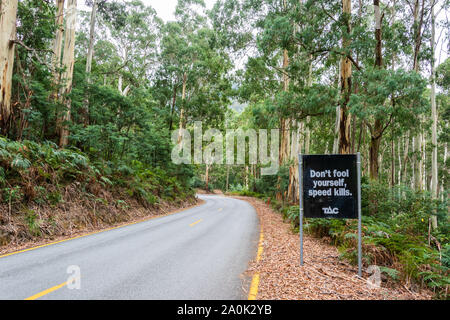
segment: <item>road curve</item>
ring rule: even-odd
[[[203,205],[172,215],[84,237],[5,257],[0,259],[0,299],[5,300],[39,299],[66,300],[128,300],[132,299],[155,300],[233,300],[245,299],[246,295],[242,287],[242,274],[247,268],[248,262],[255,257],[259,235],[258,219],[253,207],[244,201],[218,196],[198,196],[207,202]],[[70,276],[77,275],[77,269],[80,273],[80,288],[70,288],[66,284]]]

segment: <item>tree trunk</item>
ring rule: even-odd
[[[375,64],[378,68],[382,68],[383,66],[382,51],[382,26],[381,28],[382,19],[380,9],[380,1],[378,0],[374,0],[374,4],[375,22],[376,26],[375,27],[376,52],[376,55]]]
[[[290,146],[290,120],[282,118],[281,120],[282,132],[281,144],[280,157],[280,165],[282,165],[289,160],[289,156],[290,154],[289,150]],[[290,79],[287,73],[287,69],[289,65],[289,60],[288,51],[285,49],[283,52],[283,88],[284,92],[288,92]]]
[[[227,165],[226,181],[226,192],[230,191],[229,190],[229,185],[230,169],[230,165]]]
[[[433,146],[432,163],[432,195],[434,199],[438,199],[438,145],[437,136],[438,116],[436,100],[436,88],[435,65],[435,49],[436,45],[435,36],[435,16],[434,1],[430,1],[432,2],[432,24],[431,47],[432,51],[431,66],[431,99],[433,124],[432,127],[432,142]],[[432,220],[432,225],[435,230],[437,227],[437,217],[433,215]]]
[[[395,160],[396,160],[395,156],[395,143],[393,139],[392,138],[391,145],[391,188],[394,188],[396,183],[395,179],[396,175]]]
[[[336,108],[336,112],[335,131],[335,135],[333,147],[333,154],[338,154],[339,152],[339,145],[340,129],[341,113],[341,109],[339,106]]]
[[[413,160],[411,164],[412,175],[411,184],[411,188],[414,189],[415,189],[416,177],[416,139],[415,137],[412,137],[412,141],[411,145],[412,145]]]
[[[403,175],[403,182],[406,186],[407,182],[407,171],[408,167],[407,164],[409,157],[410,136],[410,132],[408,132],[405,141],[406,139],[404,146],[405,144],[404,151],[403,164],[404,168]]]
[[[90,75],[92,68],[92,62],[94,49],[95,35],[96,14],[97,10],[97,0],[93,0],[93,4],[91,13],[90,28],[89,46],[88,47],[86,66],[87,81],[90,85],[91,79]],[[89,123],[89,100],[87,97],[84,103],[84,123],[86,127]]]
[[[343,57],[341,63],[341,97],[340,119],[339,150],[339,154],[349,154],[351,150],[350,141],[350,134],[351,118],[348,112],[348,105],[352,88],[352,63],[348,57]],[[343,51],[345,52],[349,49],[351,42],[350,36],[351,28],[351,23],[350,19],[351,15],[351,0],[343,0],[343,14],[346,27],[346,32],[343,37]]]
[[[56,0],[57,14],[55,21],[57,28],[53,45],[52,65],[53,69],[53,83],[55,87],[55,90],[53,94],[53,98],[57,100],[58,94],[58,86],[60,82],[61,57],[64,32],[64,0]]]
[[[422,0],[422,4],[418,3],[421,1],[416,0],[414,6],[413,16],[414,20],[414,33],[413,70],[419,73],[420,69],[420,53],[422,45],[422,38],[425,9],[425,0]],[[416,152],[414,159],[414,166],[413,175],[414,187],[419,190],[423,190],[423,181],[422,177],[423,173],[422,140],[422,132],[420,132],[414,140],[414,148]],[[419,118],[422,123],[422,118],[420,115]]]
[[[14,64],[14,57],[15,47],[14,40],[16,40],[16,20],[18,1],[16,0],[2,0],[0,7],[0,69],[0,121],[2,134],[7,135],[9,129],[10,117],[12,113],[11,104],[12,75]]]
[[[303,124],[304,123],[298,122],[296,132],[293,133],[291,141],[294,164],[290,169],[290,178],[288,192],[288,200],[294,203],[298,203],[299,197],[299,173],[298,154],[303,152],[303,148],[301,140],[301,135]]]
[[[281,124],[281,138],[280,151],[279,162],[280,166],[286,163],[290,158],[289,154],[290,154],[289,150],[290,146],[290,119],[284,119],[282,116],[280,120]],[[284,48],[283,53],[283,88],[284,92],[288,92],[289,88],[289,77],[287,73],[287,69],[289,65],[289,60],[288,51]],[[277,185],[277,190],[276,199],[280,202],[283,198],[283,193],[281,189],[281,177],[279,177]],[[284,0],[284,7],[286,10],[286,0]]]
[[[93,54],[94,50],[95,34],[96,14],[97,10],[97,0],[93,0],[93,4],[91,13],[90,30],[89,46],[88,50],[86,68],[86,73],[89,74],[91,73],[92,65]]]
[[[370,178],[373,180],[378,180],[379,176],[379,151],[381,143],[381,135],[382,125],[380,121],[376,119],[375,125],[374,132],[371,137],[370,152]]]
[[[374,180],[378,180],[379,176],[379,170],[380,166],[379,161],[379,150],[383,133],[383,126],[380,119],[376,119],[374,126],[374,132],[372,132],[371,142],[370,149],[370,178]],[[374,0],[375,26],[375,38],[376,42],[375,55],[375,67],[381,69],[383,68],[382,47],[382,41],[381,16],[379,4],[380,4],[379,0]]]
[[[305,154],[310,154],[311,138],[311,131],[309,127],[311,121],[310,117],[307,117],[306,121],[305,132]],[[309,57],[309,63],[308,76],[307,85],[308,87],[312,87],[312,81],[313,83],[312,74],[313,69],[312,62],[313,58],[311,54]]]
[[[398,186],[400,186],[402,182],[402,167],[401,150],[401,140],[403,139],[400,139],[400,140],[397,145],[398,145],[398,164],[399,162],[398,169],[398,173],[397,180]]]
[[[205,190],[208,191],[209,191],[209,166],[207,163],[205,171]]]
[[[175,107],[176,102],[177,88],[175,84],[173,90],[173,95],[171,109],[169,125],[169,133],[171,133],[173,128],[173,119]]]
[[[422,137],[422,133],[419,133],[415,138],[415,162],[416,160],[415,167],[415,188],[417,188],[417,190],[423,190],[423,182],[422,178],[423,172],[422,173],[423,165],[423,152]]]
[[[67,4],[66,27],[65,31],[64,50],[62,64],[64,68],[64,71],[62,75],[63,86],[60,91],[60,100],[64,103],[65,109],[59,122],[60,128],[60,139],[59,144],[62,148],[68,145],[69,128],[67,122],[71,121],[71,102],[67,95],[72,91],[72,85],[74,65],[75,32],[77,15],[77,0],[69,0]]]
[[[187,75],[186,71],[183,76],[182,95],[182,104],[180,113],[179,132],[178,143],[180,143],[182,139],[182,131],[184,127],[184,111],[185,113],[184,107],[184,103],[186,95],[187,76]]]

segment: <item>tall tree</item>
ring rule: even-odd
[[[435,50],[436,46],[435,31],[435,1],[431,0],[432,4],[431,13],[431,17],[432,21],[431,26],[431,49],[432,53],[431,58],[431,95],[432,117],[433,124],[432,127],[432,142],[433,146],[432,161],[432,194],[434,199],[438,199],[438,141],[437,137],[438,117],[437,107],[436,100],[436,82],[435,59]],[[437,229],[437,217],[433,215],[432,220],[433,228]]]
[[[97,10],[97,0],[93,0],[91,15],[90,22],[90,28],[89,43],[87,55],[86,70],[87,74],[91,73],[92,66],[93,52],[94,54],[95,33],[96,18]]]
[[[418,73],[420,72],[420,59],[423,42],[423,31],[424,31],[426,3],[425,0],[414,0],[413,11],[413,42],[413,70]],[[422,128],[420,128],[418,135],[414,139],[414,148],[415,152],[414,163],[414,185],[418,190],[422,190],[424,186],[423,183],[423,142],[422,144],[423,139],[422,134],[423,136]]]
[[[14,58],[16,34],[16,20],[18,1],[16,0],[2,0],[0,7],[0,86],[0,116],[1,130],[3,134],[7,134],[9,124],[9,120],[12,112],[11,107],[11,98],[12,76],[14,64]]]
[[[350,59],[351,51],[351,11],[352,9],[351,0],[342,0],[342,18],[344,25],[342,44],[344,55],[341,60],[341,95],[340,118],[340,130],[339,153],[344,154],[349,154],[351,150],[350,135],[351,117],[348,111],[348,104],[352,90],[352,63]]]
[[[68,123],[71,119],[71,101],[68,95],[72,92],[73,75],[75,60],[75,38],[77,14],[77,0],[68,0],[67,5],[66,26],[65,30],[64,47],[62,66],[64,70],[61,77],[62,85],[59,95],[60,100],[64,107],[62,114],[59,118],[59,143],[60,147],[65,147],[68,145],[69,129],[69,125]]]
[[[373,179],[378,179],[379,169],[379,151],[384,127],[381,119],[376,117],[373,129],[371,130],[372,136],[371,135],[370,154],[370,177]],[[379,0],[374,0],[375,29],[375,39],[376,43],[375,54],[375,66],[378,70],[383,68],[382,43],[382,19]]]
[[[97,12],[97,7],[98,5],[97,0],[93,0],[92,4],[92,8],[90,20],[90,29],[88,49],[87,54],[86,67],[86,71],[88,83],[92,82],[90,74],[92,69],[92,63],[94,51],[95,35],[96,16]],[[87,98],[84,104],[84,124],[88,126],[89,120],[89,101]]]
[[[56,98],[58,94],[57,93],[57,87],[59,84],[60,79],[61,59],[62,48],[64,32],[64,4],[65,0],[55,0],[57,9],[56,14],[55,23],[57,27],[53,44],[52,66],[53,70],[53,80],[55,87],[54,97]]]

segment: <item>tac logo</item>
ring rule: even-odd
[[[339,210],[338,208],[334,208],[334,209],[330,207],[326,208],[322,208],[322,209],[324,213],[324,214],[328,214],[337,215],[339,214]]]

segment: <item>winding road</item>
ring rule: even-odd
[[[64,300],[130,300],[134,299],[153,300],[237,300],[247,298],[243,288],[243,275],[249,263],[256,255],[259,232],[258,219],[254,208],[246,202],[220,196],[198,196],[206,202],[200,206],[178,213],[144,222],[74,239],[16,254],[0,257],[0,299],[5,300],[39,299]],[[70,277],[77,278],[75,282],[70,281]]]

